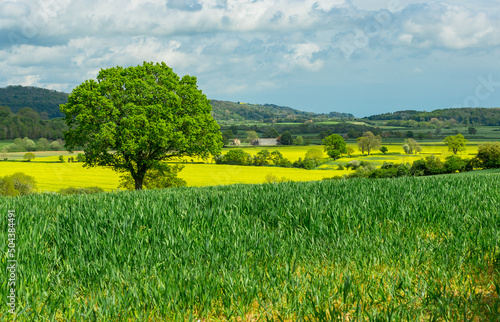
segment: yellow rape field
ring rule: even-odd
[[[350,172],[346,170],[336,170],[339,164],[344,164],[355,159],[361,161],[368,161],[379,167],[384,162],[405,163],[414,161],[433,154],[444,160],[450,153],[444,144],[421,143],[422,152],[415,155],[407,155],[402,152],[402,143],[384,144],[388,149],[388,153],[384,155],[377,150],[371,156],[362,156],[358,150],[356,143],[348,143],[356,151],[351,158],[345,157],[320,166],[320,170],[308,170],[292,168],[219,165],[214,164],[208,159],[205,164],[191,163],[191,158],[186,158],[185,168],[180,172],[179,176],[187,181],[188,186],[224,185],[238,183],[265,183],[267,174],[272,174],[280,179],[284,178],[295,181],[307,181],[320,180],[326,177],[341,176]],[[57,191],[63,188],[72,187],[85,187],[98,186],[107,191],[116,190],[119,183],[119,174],[108,168],[99,167],[93,168],[84,168],[81,163],[66,163],[8,162],[0,162],[0,176],[8,175],[18,172],[23,172],[36,178],[40,191]],[[278,150],[287,158],[293,162],[303,157],[309,149],[314,148],[323,151],[323,146],[275,146],[267,147],[260,146],[244,148],[247,153],[254,155],[259,151],[265,149],[271,151]],[[58,161],[58,155],[63,155],[66,161],[69,156],[76,157],[76,153],[71,155],[66,152],[35,152],[36,156],[35,161]],[[471,157],[477,153],[477,143],[470,142],[467,147],[467,151],[458,155],[464,158]],[[20,153],[11,153],[8,159],[21,158]],[[203,161],[196,158],[192,159],[196,162]],[[224,154],[230,149],[223,149]]]
[[[57,191],[63,188],[71,187],[85,187],[98,186],[107,191],[117,190],[119,182],[119,174],[108,168],[99,167],[93,168],[84,168],[81,163],[47,163],[25,162],[0,162],[0,176],[9,175],[19,171],[34,177],[37,180],[39,191]],[[295,181],[307,181],[320,180],[326,177],[339,176],[349,173],[348,171],[318,170],[309,170],[290,168],[245,166],[203,164],[187,164],[178,176],[187,181],[188,186],[224,185],[238,183],[265,183],[267,174],[272,174],[280,179],[284,178]]]

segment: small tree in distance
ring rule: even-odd
[[[469,141],[465,139],[463,135],[459,133],[460,134],[458,134],[454,136],[449,136],[444,139],[444,141],[447,145],[449,150],[455,154],[457,154],[457,152],[462,152],[466,151],[466,143]]]
[[[289,131],[285,131],[281,136],[280,139],[280,143],[283,145],[292,145],[293,143],[293,138],[290,132]]]
[[[35,159],[35,154],[31,152],[27,153],[25,153],[23,158],[28,162],[34,159]]]
[[[347,152],[347,148],[346,144],[344,140],[341,135],[335,134],[333,134],[323,139],[324,150],[329,156],[335,160],[341,156],[341,154],[346,154]]]
[[[357,141],[358,146],[360,151],[364,154],[365,150],[369,156],[372,150],[380,148],[382,140],[381,136],[379,135],[375,136],[371,131],[368,131],[363,134],[363,136],[358,138]]]

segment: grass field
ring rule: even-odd
[[[0,213],[6,215],[9,208],[16,211],[17,295],[17,320],[79,321],[84,320],[111,321],[196,321],[255,320],[316,321],[336,320],[405,321],[496,321],[500,315],[500,175],[491,171],[460,175],[408,178],[226,186],[68,196],[45,194],[14,198],[0,197]],[[0,221],[1,260],[6,266],[7,242],[7,220]],[[0,319],[11,319],[6,305],[2,305]],[[7,281],[9,271],[1,269],[0,280]],[[1,287],[1,297],[7,299],[7,287]]]

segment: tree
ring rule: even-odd
[[[246,132],[247,136],[247,141],[250,142],[259,138],[259,137],[256,131],[248,131]]]
[[[303,145],[304,143],[303,137],[301,136],[297,136],[296,139],[293,140],[293,144],[296,145]]]
[[[288,131],[286,131],[281,135],[280,142],[283,145],[292,145],[293,143],[293,138],[290,132]]]
[[[466,151],[466,143],[469,141],[465,139],[463,135],[459,133],[460,134],[458,134],[454,136],[449,136],[444,139],[444,141],[447,145],[450,152],[451,151],[455,154],[457,154],[457,152],[461,152]]]
[[[406,154],[412,154],[421,152],[422,149],[416,140],[409,138],[410,139],[405,139],[405,143],[403,144],[403,148]]]
[[[147,172],[146,176],[144,177],[143,186],[149,189],[163,189],[167,188],[176,187],[186,186],[187,182],[183,179],[177,177],[177,173],[181,171],[185,167],[182,165],[167,166],[169,167],[168,171],[161,172],[157,169],[153,169]],[[120,185],[119,183],[119,188],[124,188],[128,190],[135,190],[135,181],[132,177],[130,173],[125,173],[127,174],[122,175]]]
[[[233,139],[234,137],[233,132],[229,129],[227,130],[225,130],[222,135],[223,139],[224,145],[226,145],[230,143],[229,141]]]
[[[28,161],[28,162],[34,159],[35,159],[35,154],[31,152],[26,153],[24,155],[24,159]]]
[[[321,161],[323,158],[323,151],[317,148],[312,148],[308,150],[305,155],[305,159],[311,159],[315,161],[317,163],[321,162]]]
[[[50,145],[47,139],[45,138],[41,138],[37,141],[36,146],[36,150],[39,151],[48,151],[49,149],[49,145]]]
[[[472,135],[478,134],[477,133],[477,129],[473,127],[469,127],[468,129],[468,133]]]
[[[257,166],[264,166],[269,165],[269,161],[271,161],[271,153],[267,150],[262,150],[258,152],[257,153],[253,159],[253,164]]]
[[[349,157],[354,153],[354,149],[352,147],[348,146],[346,150],[348,152],[346,152]]]
[[[199,156],[205,159],[211,154],[216,155],[220,154],[222,146],[222,138],[218,125],[211,115],[211,106],[208,99],[197,86],[195,77],[186,75],[180,79],[165,63],[150,63],[144,62],[143,65],[128,68],[118,67],[100,70],[96,80],[88,80],[75,88],[70,95],[67,104],[60,105],[69,129],[64,135],[68,151],[72,152],[78,147],[83,147],[85,154],[85,166],[108,166],[119,172],[129,172],[134,180],[136,190],[142,189],[144,179],[149,170],[157,170],[161,173],[169,172],[164,161],[185,156]]]
[[[268,128],[264,134],[264,138],[277,138],[279,136],[279,132],[273,127]]]
[[[378,149],[381,145],[382,139],[380,135],[375,136],[371,131],[368,131],[363,134],[363,136],[358,138],[357,141],[358,146],[360,151],[364,154],[365,150],[369,156],[370,152],[374,149]]]
[[[51,143],[50,142],[49,149],[52,151],[60,151],[62,148],[59,142],[55,141]]]
[[[329,156],[335,160],[336,159],[342,154],[343,154],[347,153],[347,149],[346,144],[344,140],[341,135],[335,134],[333,134],[323,139],[324,150]]]
[[[384,146],[382,146],[379,150],[384,154],[386,154],[388,152],[388,148]]]

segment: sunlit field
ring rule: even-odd
[[[432,154],[444,159],[451,154],[445,145],[432,142],[426,143],[421,143],[422,153],[411,155],[404,154],[401,144],[383,144],[388,148],[388,152],[384,154],[377,150],[372,152],[371,156],[361,155],[355,143],[347,144],[356,152],[350,157],[346,157],[323,164],[316,170],[309,170],[290,168],[220,165],[214,164],[212,160],[205,160],[202,165],[203,160],[196,158],[185,158],[185,168],[180,172],[179,176],[187,181],[188,186],[209,186],[242,183],[254,184],[266,182],[266,176],[271,174],[279,179],[295,181],[309,181],[320,180],[327,177],[342,176],[350,172],[346,170],[337,170],[339,165],[343,165],[353,160],[368,161],[379,167],[385,162],[403,163],[412,162]],[[107,191],[117,190],[119,183],[119,174],[107,168],[84,168],[81,163],[68,163],[68,157],[76,158],[77,152],[70,154],[64,151],[49,151],[47,152],[35,152],[36,158],[31,162],[0,162],[0,176],[12,174],[16,172],[23,172],[36,178],[40,191],[57,191],[63,188],[72,187],[85,187],[98,186]],[[278,150],[289,160],[294,161],[304,157],[308,149],[318,149],[323,151],[323,146],[274,146],[242,147],[246,152],[253,155],[264,149],[271,151]],[[479,142],[470,142],[467,147],[467,151],[458,155],[464,158],[471,157],[477,153],[477,146]],[[8,153],[9,160],[19,160],[23,158],[24,152]],[[63,155],[65,162],[59,163],[59,155]],[[225,148],[223,154],[230,150]],[[322,156],[327,157],[325,152]]]
[[[81,163],[48,163],[26,162],[0,162],[0,176],[8,175],[18,172],[23,172],[37,179],[39,191],[57,191],[63,188],[72,187],[85,187],[98,186],[107,191],[117,190],[119,183],[119,174],[108,168],[99,167],[93,168],[84,168]],[[203,186],[224,185],[238,183],[266,183],[266,176],[270,174],[275,176],[279,179],[283,179],[294,181],[309,181],[320,180],[326,177],[339,176],[349,173],[349,171],[315,170],[310,170],[290,168],[223,165],[207,164],[193,164],[187,163],[178,176],[187,181],[188,186]]]

